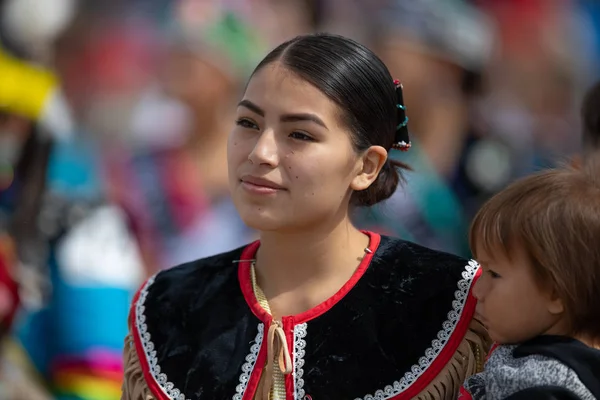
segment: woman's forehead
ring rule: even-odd
[[[249,82],[244,95],[244,99],[256,104],[268,113],[289,113],[308,112],[317,114],[323,118],[336,118],[338,111],[338,106],[316,87],[279,63],[272,63],[262,68],[253,75]]]

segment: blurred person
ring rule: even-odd
[[[44,184],[43,180],[49,147],[47,138],[40,136],[39,129],[33,122],[19,115],[7,112],[5,108],[0,113],[0,397],[9,400],[24,400],[28,399],[43,400],[50,399],[50,392],[31,366],[25,351],[21,344],[14,336],[14,330],[19,323],[23,304],[28,305],[32,299],[44,294],[46,272],[36,263],[43,249],[36,245],[38,237],[34,222],[39,212]]]
[[[12,400],[21,399],[50,399],[50,391],[32,364],[26,346],[13,334],[19,330],[24,314],[39,305],[48,294],[49,275],[44,257],[48,254],[37,224],[42,207],[50,152],[55,141],[66,137],[65,133],[72,125],[69,111],[62,95],[56,76],[48,69],[15,56],[12,46],[0,45],[0,305],[0,338],[2,342],[0,376],[0,397]]]
[[[132,49],[125,34],[119,38],[123,47],[99,40],[102,36],[101,23],[88,15],[76,14],[78,19],[73,20],[58,37],[53,51],[54,79],[60,87],[74,120],[71,128],[59,127],[41,138],[66,138],[70,140],[41,140],[48,146],[44,159],[35,154],[29,158],[35,162],[44,161],[46,166],[37,170],[38,211],[27,215],[14,210],[12,217],[17,228],[27,227],[33,233],[31,241],[16,240],[17,247],[24,255],[19,257],[20,263],[39,265],[40,277],[25,276],[20,279],[24,287],[22,299],[23,308],[15,324],[16,336],[23,347],[30,364],[55,399],[118,399],[122,375],[121,351],[129,300],[145,273],[138,246],[131,233],[128,217],[121,207],[111,197],[105,166],[108,143],[89,133],[89,126],[94,127],[92,115],[98,112],[98,99],[123,82],[119,73],[121,55]],[[41,279],[39,293],[29,293],[32,278]],[[33,197],[25,196],[16,203],[17,207],[30,206]],[[14,84],[17,93],[26,88],[26,81],[18,80]],[[115,28],[114,24],[106,24],[105,29]],[[103,59],[108,53],[116,57]],[[119,121],[116,115],[112,122]]]
[[[23,251],[37,232],[35,220],[39,213],[45,184],[44,180],[48,162],[48,155],[55,137],[52,132],[72,126],[67,107],[61,94],[56,76],[48,69],[17,56],[18,50],[0,34],[0,239],[0,256],[13,279],[18,277],[17,264],[27,258],[27,253],[36,253]]]
[[[9,288],[18,289],[17,283],[23,272],[19,270],[28,259],[32,249],[25,250],[36,239],[37,231],[34,221],[39,213],[44,184],[44,174],[47,167],[49,147],[47,138],[40,138],[39,131],[33,122],[26,118],[3,110],[0,114],[0,256],[3,268],[2,274],[3,290]],[[18,290],[11,299],[10,312],[3,321],[0,334],[11,334],[12,325],[19,300]],[[3,305],[2,309],[6,311],[7,306]]]
[[[580,1],[509,0],[502,2],[486,0],[477,0],[482,8],[495,22],[499,38],[499,44],[487,72],[490,96],[486,99],[485,112],[489,115],[490,129],[522,150],[515,153],[513,163],[517,178],[539,168],[555,165],[557,160],[571,155],[579,150],[579,143],[573,140],[573,132],[578,126],[578,100],[592,79],[596,79],[598,69],[593,58],[593,33],[589,14],[581,5]]]
[[[40,248],[32,245],[36,240],[34,224],[26,222],[35,219],[38,212],[43,185],[40,175],[47,163],[47,147],[39,137],[32,122],[19,115],[8,113],[5,108],[0,114],[0,397],[9,400],[50,400],[50,392],[32,369],[21,345],[14,337],[14,329],[21,311],[22,302],[28,302],[30,294],[39,295],[43,290],[43,285],[39,285],[44,276],[38,265],[33,265],[32,253]],[[29,261],[28,265],[23,264],[25,260]]]
[[[148,131],[154,132],[158,125],[155,118],[163,118],[160,122],[164,125],[171,116],[157,115],[147,118],[147,104],[153,105],[151,89],[157,72],[157,60],[160,56],[162,47],[161,38],[151,20],[131,17],[132,10],[125,5],[103,8],[103,3],[86,2],[55,42],[54,64],[61,79],[61,84],[78,123],[77,144],[72,143],[73,147],[84,147],[83,151],[94,152],[90,167],[101,176],[101,193],[126,213],[129,225],[135,235],[146,271],[154,271],[159,263],[155,248],[155,234],[147,222],[149,219],[145,205],[145,193],[139,188],[141,179],[134,169],[132,159],[137,149],[146,145]],[[139,123],[140,116],[151,122]],[[140,139],[140,127],[145,131]],[[168,137],[170,132],[162,132],[163,136]]]
[[[0,220],[6,229],[13,230],[16,242],[21,242],[36,231],[35,219],[39,211],[43,191],[45,187],[44,176],[52,143],[57,138],[66,138],[73,125],[68,107],[62,94],[56,75],[48,69],[31,63],[15,56],[0,44],[0,185],[1,195]]]
[[[252,35],[251,29],[232,13],[225,13],[201,25],[182,26],[174,33],[161,82],[166,93],[183,103],[190,111],[191,122],[187,142],[181,147],[195,164],[197,172],[202,176],[203,190],[209,198],[218,198],[227,192],[227,168],[220,168],[224,163],[226,151],[226,137],[223,133],[228,132],[230,125],[226,118],[233,112],[233,98],[238,93],[240,80],[248,74],[257,57],[252,53],[261,51]]]
[[[361,225],[385,232],[392,232],[428,246],[465,255],[469,253],[466,237],[467,222],[487,190],[469,166],[480,150],[477,146],[483,140],[473,105],[482,88],[481,75],[493,47],[493,28],[480,12],[462,1],[428,0],[419,2],[389,1],[379,9],[373,22],[371,38],[378,52],[394,74],[403,77],[411,120],[411,131],[414,136],[414,153],[400,159],[413,165],[415,173],[407,173],[407,185],[383,205],[357,216]],[[501,173],[496,179],[506,179],[502,174],[504,158],[492,157],[484,169]],[[480,165],[475,172],[483,170]]]
[[[52,65],[60,79],[62,90],[80,129],[85,128],[88,134],[110,153],[110,149],[127,148],[132,141],[131,134],[131,115],[143,91],[152,81],[156,72],[155,61],[159,55],[155,49],[160,43],[153,22],[144,17],[134,18],[131,11],[125,4],[118,6],[112,3],[81,2],[78,10],[72,19],[56,38],[54,42]]]
[[[388,158],[389,151],[410,149],[402,87],[372,51],[348,38],[327,34],[299,36],[273,49],[253,71],[235,116],[236,125],[229,135],[227,156],[230,188],[235,206],[244,222],[260,232],[260,241],[157,273],[142,286],[132,305],[125,354],[124,400],[225,398],[242,399],[329,399],[376,398],[455,399],[463,379],[480,369],[488,345],[487,336],[473,316],[475,303],[469,289],[478,277],[478,265],[465,259],[355,228],[349,217],[350,208],[373,205],[393,195],[406,165]],[[214,232],[218,236],[226,227]]]
[[[162,268],[235,248],[247,242],[254,234],[238,217],[230,198],[226,162],[227,133],[230,129],[235,97],[240,90],[241,82],[249,73],[262,49],[257,34],[234,13],[226,10],[205,21],[198,21],[188,16],[176,21],[171,32],[159,85],[164,94],[185,106],[184,123],[173,120],[171,125],[179,125],[180,132],[163,125],[166,130],[154,136],[164,136],[167,131],[170,137],[136,150],[131,164],[138,179],[133,185],[138,187],[146,207],[146,224],[155,231],[154,246],[158,250],[159,264]],[[147,125],[153,117],[146,113]],[[213,233],[226,227],[219,236]]]
[[[414,115],[411,121],[412,130],[425,155],[442,177],[451,178],[455,172],[461,152],[469,132],[469,109],[472,92],[476,87],[477,80],[491,54],[493,42],[492,31],[484,15],[461,0],[427,0],[420,3],[393,1],[379,11],[378,20],[380,26],[375,28],[374,39],[381,55],[406,81],[407,102],[412,105]]]

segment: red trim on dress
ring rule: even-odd
[[[290,353],[293,371],[293,372],[289,374],[284,376],[285,387],[286,391],[286,400],[295,400],[295,382],[294,378],[295,366],[295,354],[294,350],[295,340],[294,322],[292,318],[287,317],[282,319],[283,328],[286,336],[286,339]]]
[[[270,324],[265,323],[263,330],[263,336],[261,345],[256,361],[254,365],[247,385],[243,395],[242,400],[253,400],[259,385],[262,374],[266,364],[267,358],[267,351],[268,331]]]
[[[461,400],[473,400],[473,398],[470,392],[463,387],[461,387],[459,392],[458,399]]]
[[[337,303],[343,299],[346,294],[353,288],[365,273],[379,245],[381,238],[379,234],[368,231],[362,231],[371,238],[368,247],[371,252],[366,252],[357,269],[346,283],[331,297],[309,310],[293,316],[287,316],[284,318],[291,318],[294,325],[302,324],[323,314],[329,310]],[[260,241],[255,241],[244,249],[241,255],[241,259],[238,270],[238,276],[240,283],[241,290],[248,305],[254,314],[266,324],[271,322],[271,316],[260,305],[253,291],[250,273],[251,260],[253,260],[260,245]]]
[[[462,311],[459,321],[445,346],[433,362],[423,373],[417,380],[404,391],[396,396],[393,397],[389,400],[409,400],[421,393],[440,373],[452,358],[456,352],[460,344],[465,336],[475,312],[476,300],[472,293],[473,286],[481,274],[481,269],[479,269],[471,283],[468,296]]]
[[[135,346],[142,370],[144,378],[150,390],[157,400],[170,400],[170,399],[158,384],[150,371],[149,362],[146,356],[141,340],[137,324],[137,319],[136,308],[141,292],[148,289],[146,280],[134,297],[130,312],[130,322]]]

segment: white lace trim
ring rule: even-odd
[[[293,350],[294,368],[293,372],[294,384],[294,400],[304,400],[305,396],[303,373],[304,360],[306,343],[305,338],[307,334],[307,323],[294,326],[294,346]]]
[[[157,353],[151,340],[151,336],[147,328],[145,314],[145,302],[148,292],[149,287],[153,284],[156,276],[150,277],[144,286],[140,291],[140,294],[135,306],[136,325],[149,368],[150,374],[167,397],[171,400],[187,400],[184,393],[177,389],[173,383],[168,381],[167,375],[161,372],[161,368],[158,364]],[[245,391],[257,358],[263,339],[264,326],[261,322],[258,326],[258,332],[249,353],[246,357],[246,361],[242,367],[242,373],[239,379],[240,383],[236,388],[236,393],[233,397],[233,400],[241,400]]]
[[[376,391],[374,395],[368,395],[361,399],[358,398],[354,400],[388,400],[400,394],[410,387],[433,363],[449,340],[459,321],[468,296],[471,285],[479,268],[479,264],[475,261],[471,259],[465,267],[465,269],[462,273],[462,278],[458,283],[458,289],[455,293],[455,299],[452,303],[452,309],[448,314],[448,318],[442,325],[442,329],[438,333],[437,338],[432,341],[431,347],[426,350],[424,356],[420,358],[417,365],[413,365],[410,370],[399,380],[381,390]]]
[[[145,314],[145,302],[148,292],[148,288],[154,283],[155,275],[149,279],[141,290],[137,301],[135,307],[136,324],[141,342],[149,368],[150,373],[155,381],[167,397],[172,400],[188,400],[185,396],[173,383],[168,381],[166,374],[162,373],[157,358],[157,353],[151,340],[151,336],[147,328]]]
[[[250,349],[250,353],[245,358],[246,362],[241,367],[242,372],[239,378],[239,383],[236,388],[236,393],[233,397],[233,400],[242,400],[244,394],[248,384],[250,377],[255,365],[260,349],[262,345],[264,332],[264,324],[260,323],[258,326],[258,332],[255,339],[253,344]]]

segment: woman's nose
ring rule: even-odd
[[[253,149],[248,158],[253,164],[260,165],[267,165],[273,167],[277,166],[279,162],[278,150],[278,146],[275,135],[273,130],[264,130],[258,137]]]

